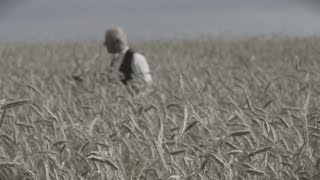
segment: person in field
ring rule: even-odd
[[[107,50],[112,56],[111,68],[117,71],[121,74],[120,78],[121,82],[125,85],[131,84],[132,82],[141,84],[145,84],[150,85],[152,82],[152,78],[149,66],[145,56],[129,48],[127,37],[125,33],[122,28],[118,27],[114,27],[107,30],[105,34],[104,46],[105,46]]]

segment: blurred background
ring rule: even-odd
[[[148,39],[169,38],[192,37],[201,35],[226,36],[252,35],[276,33],[294,35],[302,35],[319,34],[320,30],[320,3],[316,0],[196,0],[96,0],[0,0],[0,42],[30,41],[43,40],[99,40],[103,38],[105,30],[113,25],[119,25],[125,28],[131,39],[138,38]]]

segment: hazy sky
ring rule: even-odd
[[[0,42],[11,41],[56,40],[66,39],[73,40],[79,40],[102,39],[105,29],[113,25],[119,25],[123,26],[131,38],[150,38],[194,36],[204,34],[210,34],[214,35],[225,34],[237,35],[242,34],[249,35],[263,33],[310,34],[320,34],[320,20],[319,3],[315,0],[284,0],[42,0],[0,0]]]

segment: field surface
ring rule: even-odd
[[[154,84],[145,95],[135,95],[115,80],[116,75],[107,68],[111,60],[101,42],[62,42],[22,44],[0,44],[0,180],[44,180],[78,180],[126,179],[203,180],[215,179],[228,180],[320,180],[320,37],[310,37],[263,36],[233,40],[226,40],[209,38],[142,41],[133,42],[131,47],[144,53],[148,60],[153,74]]]

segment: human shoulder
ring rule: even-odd
[[[139,61],[144,60],[146,60],[146,58],[142,53],[138,52],[134,52],[133,57],[134,59]]]
[[[147,64],[147,60],[146,58],[142,53],[138,52],[134,52],[133,57],[133,64],[137,65],[146,64]]]

